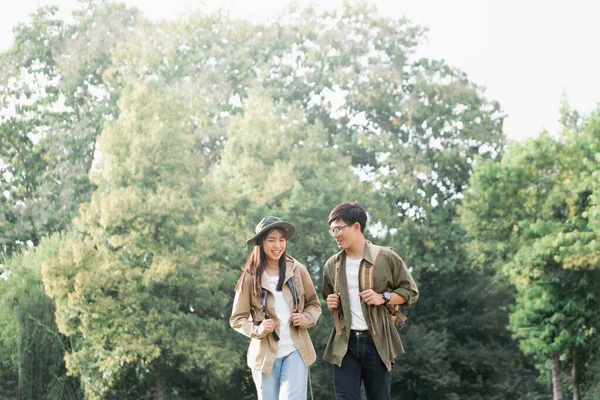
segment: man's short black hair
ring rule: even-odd
[[[362,205],[357,202],[346,202],[338,205],[330,212],[328,219],[328,225],[331,225],[331,223],[340,219],[351,225],[357,222],[359,222],[362,234],[366,226],[367,220],[367,214],[365,210]]]

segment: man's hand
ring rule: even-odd
[[[367,305],[382,305],[384,304],[384,300],[381,294],[377,293],[371,289],[367,289],[359,293],[359,295]]]
[[[340,301],[339,294],[331,294],[327,296],[326,301],[328,309],[333,312],[339,308]]]

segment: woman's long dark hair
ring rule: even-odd
[[[284,237],[286,237],[286,250],[284,251],[279,259],[279,279],[276,288],[277,291],[281,291],[285,277],[287,253],[287,242],[286,231],[281,228],[273,228],[260,235],[256,240],[253,249],[248,258],[245,265],[245,268],[235,288],[236,291],[241,290],[242,284],[246,275],[250,275],[253,280],[253,295],[259,297],[262,289],[262,275],[267,265],[267,258],[263,249],[262,244],[265,239],[272,231],[276,230]]]

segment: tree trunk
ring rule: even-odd
[[[162,379],[162,378],[159,373],[156,373],[156,384],[155,391],[154,400],[165,400],[164,385]]]
[[[573,400],[580,400],[581,397],[580,392],[578,376],[577,359],[575,355],[573,356],[572,365],[572,374],[573,396]]]
[[[560,365],[558,353],[552,356],[552,374],[553,396],[553,400],[563,400],[562,384],[560,378]]]

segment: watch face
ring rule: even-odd
[[[385,292],[382,294],[384,299],[387,301],[391,300],[391,294],[389,292]]]

